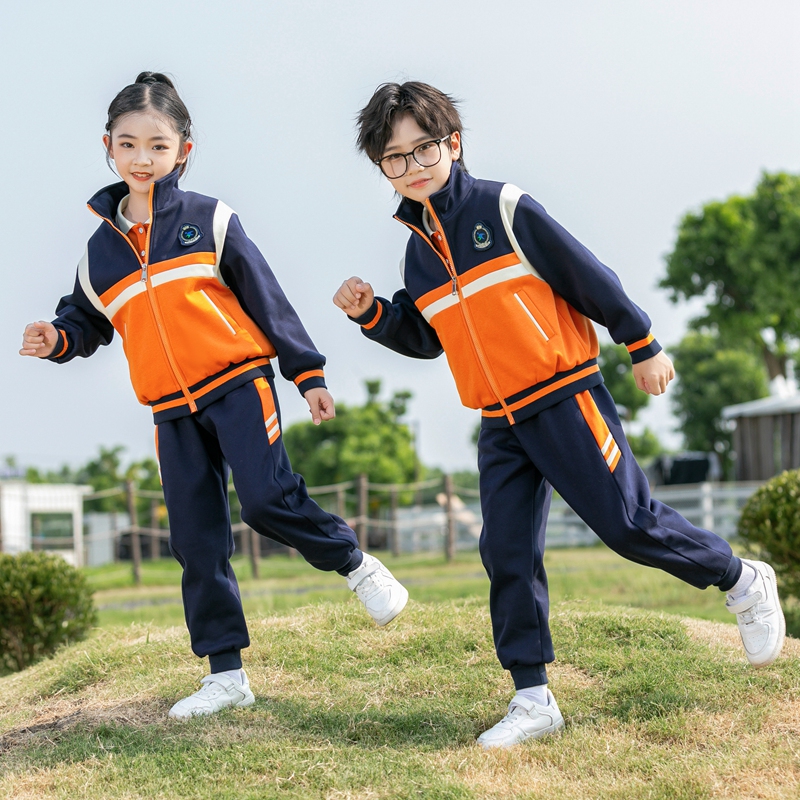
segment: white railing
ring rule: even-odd
[[[694,525],[714,532],[727,540],[734,539],[741,509],[752,494],[762,484],[758,482],[740,483],[709,483],[654,487],[652,497],[676,510]],[[443,510],[437,506],[424,506],[398,510],[397,521],[377,521],[380,526],[393,527],[399,540],[399,550],[403,552],[438,550],[443,546],[446,522]],[[587,546],[598,542],[598,538],[576,513],[560,497],[553,497],[547,527],[547,547]],[[465,506],[466,512],[458,519],[456,544],[459,550],[477,547],[481,521],[480,505],[474,501]]]

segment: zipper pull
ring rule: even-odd
[[[141,282],[145,282],[146,284],[147,278],[147,269],[148,267],[147,263],[143,263],[142,266],[142,273]]]
[[[457,283],[456,276],[452,276],[452,295],[457,295]]]

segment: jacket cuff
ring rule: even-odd
[[[305,371],[293,379],[294,384],[296,385],[301,395],[303,395],[309,390],[315,388],[327,388],[324,377],[324,373],[322,369]]]
[[[45,358],[46,360],[57,361],[64,356],[69,348],[69,342],[64,330],[57,328],[57,331],[59,335],[59,341],[51,354]]]
[[[368,331],[375,327],[384,316],[384,308],[382,303],[376,298],[368,311],[360,317],[350,319],[354,322],[359,325],[366,331]]]
[[[656,341],[652,334],[648,334],[645,338],[625,344],[631,358],[632,364],[640,363],[658,354],[662,349],[661,345]]]

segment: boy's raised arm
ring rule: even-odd
[[[367,337],[402,355],[417,358],[430,359],[438,357],[443,351],[438,335],[418,310],[405,289],[396,292],[391,301],[375,296],[371,285],[354,276],[345,281],[333,297],[333,302],[349,316],[352,321],[361,326],[362,333]]]

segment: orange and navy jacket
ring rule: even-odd
[[[73,292],[59,301],[54,322],[61,340],[49,359],[62,364],[77,356],[87,357],[112,340],[115,331],[120,335],[129,364],[131,380],[139,402],[153,407],[155,423],[190,415],[235,388],[257,378],[275,375],[270,361],[278,354],[281,373],[304,393],[311,388],[324,387],[324,358],[316,349],[261,253],[245,234],[237,215],[221,201],[177,188],[177,170],[154,183],[150,190],[150,219],[143,251],[139,251],[117,225],[117,209],[129,191],[124,181],[105,188],[89,199],[89,209],[104,221],[90,239],[79,265]]]
[[[634,364],[656,355],[661,349],[650,333],[650,318],[626,296],[617,276],[548,215],[533,198],[513,185],[475,179],[454,163],[447,185],[422,203],[403,199],[394,217],[412,230],[401,271],[405,286],[390,301],[379,297],[364,315],[354,320],[367,336],[404,355],[431,359],[445,352],[464,406],[481,409],[483,427],[509,426],[603,381],[597,362],[598,344],[592,320],[605,326],[616,343],[625,343]]]

